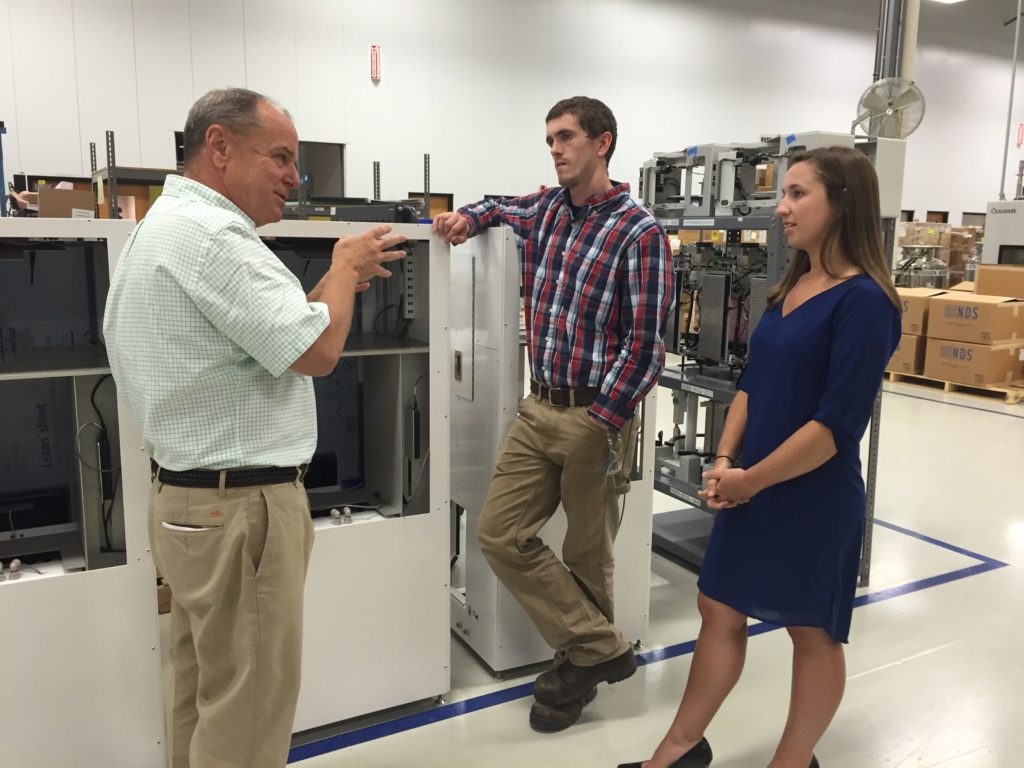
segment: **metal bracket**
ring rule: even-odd
[[[106,131],[106,148],[108,177],[107,182],[108,187],[107,192],[109,214],[111,219],[121,219],[120,211],[118,203],[117,174],[114,135],[114,131]]]
[[[875,515],[875,497],[877,478],[877,462],[880,431],[880,424],[882,400],[882,390],[880,389],[875,399],[870,425],[869,448],[866,483],[866,499],[865,524],[862,545],[861,562],[859,578],[859,587],[869,587],[873,538],[873,530]]]
[[[430,154],[424,154],[424,218],[430,219],[431,215],[430,211],[431,207],[430,180]]]

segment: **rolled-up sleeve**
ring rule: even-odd
[[[185,288],[198,308],[211,323],[275,377],[281,376],[314,342],[331,323],[327,304],[308,302],[298,280],[262,242],[257,235],[240,224],[226,226],[218,232],[199,266],[193,283]]]
[[[542,192],[515,198],[505,198],[494,200],[486,200],[460,208],[458,212],[470,222],[470,237],[476,236],[485,228],[503,225],[511,226],[520,248],[528,237],[539,212],[540,204],[546,194]],[[558,193],[558,189],[546,192],[549,196]]]

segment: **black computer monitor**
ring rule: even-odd
[[[998,262],[1000,264],[1024,266],[1024,245],[999,245]]]

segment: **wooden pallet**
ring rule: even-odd
[[[1011,383],[1000,387],[992,386],[987,387],[967,385],[919,376],[890,372],[884,374],[885,380],[895,383],[907,384],[945,392],[962,394],[989,399],[999,399],[1010,405],[1018,404],[1024,396],[1024,383]]]

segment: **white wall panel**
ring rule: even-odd
[[[136,80],[132,0],[73,0],[75,46],[74,51],[77,68],[78,102],[81,126],[81,151],[85,176],[90,173],[89,142],[97,143],[97,167],[105,166],[105,130],[115,131],[116,161],[120,166],[137,166],[141,164],[141,141]]]
[[[181,130],[193,101],[189,11],[188,0],[134,0],[135,53],[139,111],[141,163],[145,167],[176,168],[174,132]]]
[[[417,126],[413,143],[419,143],[410,159],[404,191],[419,191],[423,185],[423,153],[431,154],[431,189],[436,192],[453,194],[456,206],[479,199],[484,192],[476,180],[476,131],[473,120],[473,106],[480,92],[474,80],[480,63],[477,50],[500,37],[507,37],[507,27],[500,27],[500,18],[488,13],[478,13],[478,6],[486,11],[494,8],[494,3],[476,3],[469,0],[444,0],[431,5],[429,12],[417,18],[420,33],[430,45],[423,59],[429,63],[425,69],[415,58],[406,75],[425,97],[417,106],[424,116],[422,126]],[[491,148],[490,157],[503,164],[508,149],[506,143],[495,142]],[[403,43],[396,39],[390,50]],[[495,121],[504,120],[502,116],[494,115]],[[484,128],[485,138],[491,126]]]
[[[949,222],[959,227],[962,212],[985,212],[985,203],[998,200],[1011,62],[999,58],[925,47],[918,54],[916,80],[926,98],[927,109],[921,128],[908,140],[907,169],[905,176],[904,208],[915,210],[915,215],[923,220],[928,210],[949,211]],[[1018,106],[1015,112],[1007,172],[1006,191],[1011,200],[1015,190],[1017,166],[1024,155],[1015,143],[1017,123],[1024,122],[1024,111]],[[1018,85],[1024,72],[1018,70]]]
[[[75,47],[71,0],[40,0],[32,3],[16,2],[9,4],[11,49],[19,127],[20,160],[25,171],[32,173],[81,176],[83,171],[76,78]]]
[[[243,0],[190,0],[189,7],[192,72],[192,90],[196,99],[211,90],[228,87],[246,87],[246,66]]]
[[[272,98],[295,115],[297,111],[296,9],[296,0],[244,0],[244,15],[246,70],[248,87]]]
[[[439,32],[449,47],[467,48],[470,44],[464,33],[466,3],[442,0],[427,4],[412,4],[396,0],[382,0],[371,4],[347,4],[345,10],[346,135],[349,146],[348,188],[352,195],[368,196],[372,195],[372,161],[381,160],[382,193],[385,198],[404,198],[409,191],[419,190],[423,183],[423,154],[432,153],[432,166],[438,174],[448,172],[451,166],[433,148],[431,116],[436,102],[439,108],[466,115],[466,105],[471,97],[464,90],[447,99],[441,91],[446,87],[454,90],[467,86],[461,72],[450,73],[431,60],[441,40],[432,40],[435,23],[451,23],[453,32]],[[382,79],[376,83],[370,80],[369,47],[374,44],[382,46]],[[444,175],[431,180],[434,191],[454,192]]]
[[[848,130],[860,94],[870,82],[875,44],[867,4],[811,3],[806,0],[730,0],[712,4],[671,0],[443,0],[414,4],[399,0],[49,0],[15,3],[0,0],[0,116],[9,126],[5,144],[8,172],[82,173],[88,169],[88,143],[115,129],[120,163],[173,167],[173,130],[180,130],[193,99],[213,87],[243,84],[276,98],[294,113],[302,139],[347,143],[347,189],[351,194],[370,195],[373,160],[381,160],[384,196],[399,197],[422,186],[422,156],[431,153],[433,190],[454,193],[459,205],[486,193],[521,194],[556,181],[543,138],[543,116],[557,99],[581,93],[604,99],[616,113],[621,135],[611,167],[612,177],[635,184],[638,166],[653,153],[700,142],[751,140],[760,134],[794,130]],[[917,78],[929,102],[924,125],[908,144],[905,208],[947,210],[955,224],[964,210],[979,210],[997,194],[1009,66],[1001,57],[1002,38],[991,38],[1000,55],[985,55],[976,41],[962,50],[935,46],[955,39],[930,5],[923,24]],[[383,47],[383,81],[369,81],[369,45]],[[1008,189],[1022,152],[1011,146]],[[946,162],[951,148],[967,146],[954,169]]]
[[[346,136],[344,28],[344,6],[335,0],[304,0],[295,7],[295,26],[297,69],[296,98],[296,123],[301,140],[344,143]]]
[[[541,184],[552,184],[554,178],[549,151],[545,143],[545,115],[555,102],[550,87],[551,45],[559,31],[552,29],[551,3],[546,0],[525,0],[511,5],[512,11],[508,37],[512,45],[511,62],[504,73],[498,73],[496,82],[507,82],[511,98],[510,131],[511,173],[507,190],[483,176],[479,190],[485,194],[520,195],[537,191]],[[492,182],[488,189],[483,189],[484,182]],[[481,31],[481,37],[487,37],[487,29]]]
[[[515,46],[511,35],[497,32],[510,29],[516,12],[515,4],[494,0],[477,0],[468,10],[472,15],[474,28],[472,38],[473,63],[472,68],[472,99],[469,103],[472,118],[468,125],[469,135],[465,137],[471,150],[469,160],[472,170],[472,189],[481,190],[487,186],[486,194],[492,194],[492,189],[503,195],[511,187],[512,169],[513,91],[511,87],[511,77],[515,64]]]
[[[15,98],[15,80],[12,68],[12,57],[9,10],[8,11],[9,0],[0,0],[0,118],[5,124],[6,134],[0,139],[3,143],[4,161],[4,174],[6,178],[0,180],[6,192],[8,183],[14,174],[22,170],[19,142],[17,112]]]

